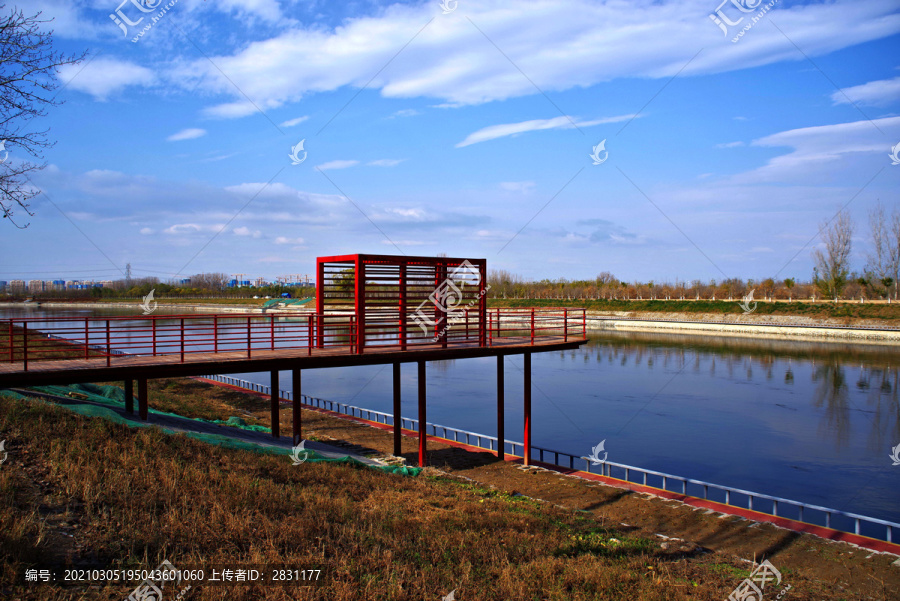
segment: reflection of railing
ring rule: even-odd
[[[532,455],[537,461],[570,470],[578,470],[577,464],[584,460],[584,471],[620,481],[710,501],[752,511],[885,541],[892,542],[894,529],[900,527],[897,523],[778,497],[607,461],[596,464],[588,458],[532,445]],[[303,404],[387,425],[394,425],[393,416],[390,414],[305,395],[300,395]],[[436,437],[497,452],[496,437],[426,422],[426,434]],[[268,395],[271,389],[267,386],[228,376],[205,376],[207,378]],[[524,444],[504,439],[504,453],[524,457]],[[418,420],[401,417],[401,427],[411,430],[418,430]],[[293,400],[292,392],[283,390],[279,392],[281,398]]]
[[[348,353],[364,353],[369,348],[380,350],[428,345],[492,345],[494,339],[513,335],[516,329],[520,338],[530,338],[532,345],[538,337],[557,336],[567,341],[585,339],[585,312],[581,309],[537,309],[525,311],[498,309],[488,312],[493,324],[488,336],[484,336],[484,319],[475,312],[461,312],[447,324],[437,323],[444,329],[441,337],[415,327],[412,333],[407,324],[390,317],[369,315],[364,320],[354,313],[255,315],[167,315],[70,318],[14,318],[0,321],[0,336],[7,335],[0,343],[0,359],[12,363],[21,361],[26,372],[29,362],[62,359],[84,359],[104,357],[108,367],[115,356],[178,356],[182,363],[190,354],[211,353],[241,353],[250,358],[255,351],[305,349],[310,356],[316,349],[341,348]]]

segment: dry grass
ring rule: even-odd
[[[57,585],[19,586],[25,568],[70,560],[94,567],[153,568],[167,558],[179,567],[191,564],[282,564],[325,569],[319,588],[195,587],[187,599],[319,599],[333,601],[368,599],[439,599],[455,588],[457,600],[529,599],[538,600],[626,599],[637,600],[725,599],[737,582],[732,574],[721,574],[710,564],[661,551],[654,543],[606,529],[589,516],[436,476],[409,478],[341,464],[292,464],[287,458],[212,447],[186,437],[165,435],[156,429],[134,429],[76,415],[42,402],[0,399],[0,438],[6,438],[9,460],[0,467],[0,597],[32,599],[125,598],[135,584],[93,589]]]

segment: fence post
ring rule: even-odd
[[[218,353],[218,317],[214,315],[214,320],[213,324],[214,330],[214,353]]]
[[[23,325],[23,363],[24,371],[28,371],[28,332],[27,328],[28,322],[24,320]]]
[[[84,358],[87,359],[89,358],[89,325],[88,318],[85,318],[85,354]]]
[[[535,311],[533,307],[531,310],[531,342],[532,346],[534,344],[535,328]]]
[[[9,341],[10,347],[9,354],[11,363],[14,362],[14,336],[13,321],[11,318],[9,321]]]
[[[152,331],[152,336],[153,356],[156,356],[157,352],[157,344],[156,319],[151,317]]]
[[[275,336],[274,331],[274,315],[273,313],[270,317],[270,335],[271,341],[270,346],[270,350],[274,350],[274,340]]]
[[[181,329],[180,352],[180,359],[183,364],[184,361],[185,337],[184,318],[181,318],[180,323]]]
[[[313,316],[309,314],[308,319],[308,355],[311,355],[313,336]]]
[[[106,357],[107,361],[106,362],[108,368],[111,362],[110,334],[110,320],[106,319]]]
[[[251,356],[251,319],[248,315],[247,320],[247,357],[250,358]]]

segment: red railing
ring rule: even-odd
[[[439,344],[443,348],[451,345],[492,346],[496,339],[514,337],[529,339],[533,345],[536,337],[559,336],[568,341],[586,338],[584,309],[542,309],[492,309],[487,312],[486,332],[481,329],[478,311],[461,311],[445,323],[424,326],[414,323],[398,324],[398,315],[385,312],[369,312],[361,328],[356,313],[243,315],[227,314],[203,315],[154,315],[148,316],[19,318],[0,320],[0,331],[7,335],[0,345],[0,360],[9,363],[21,362],[27,372],[29,362],[69,359],[105,358],[108,366],[116,356],[178,356],[182,363],[188,355],[204,353],[240,353],[251,359],[254,352],[305,349],[310,356],[316,348],[344,348],[349,354],[364,353],[366,349],[381,350]]]

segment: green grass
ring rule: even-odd
[[[743,311],[737,301],[637,300],[633,301],[615,300],[585,300],[523,299],[488,299],[488,306],[492,308],[570,307],[577,308],[584,308],[591,311],[641,312],[662,312],[724,314],[742,315]],[[823,302],[816,303],[776,301],[772,302],[758,301],[754,315],[771,315],[802,316],[818,318],[845,318],[878,319],[888,321],[900,321],[900,303],[884,304],[844,302],[837,303]]]

